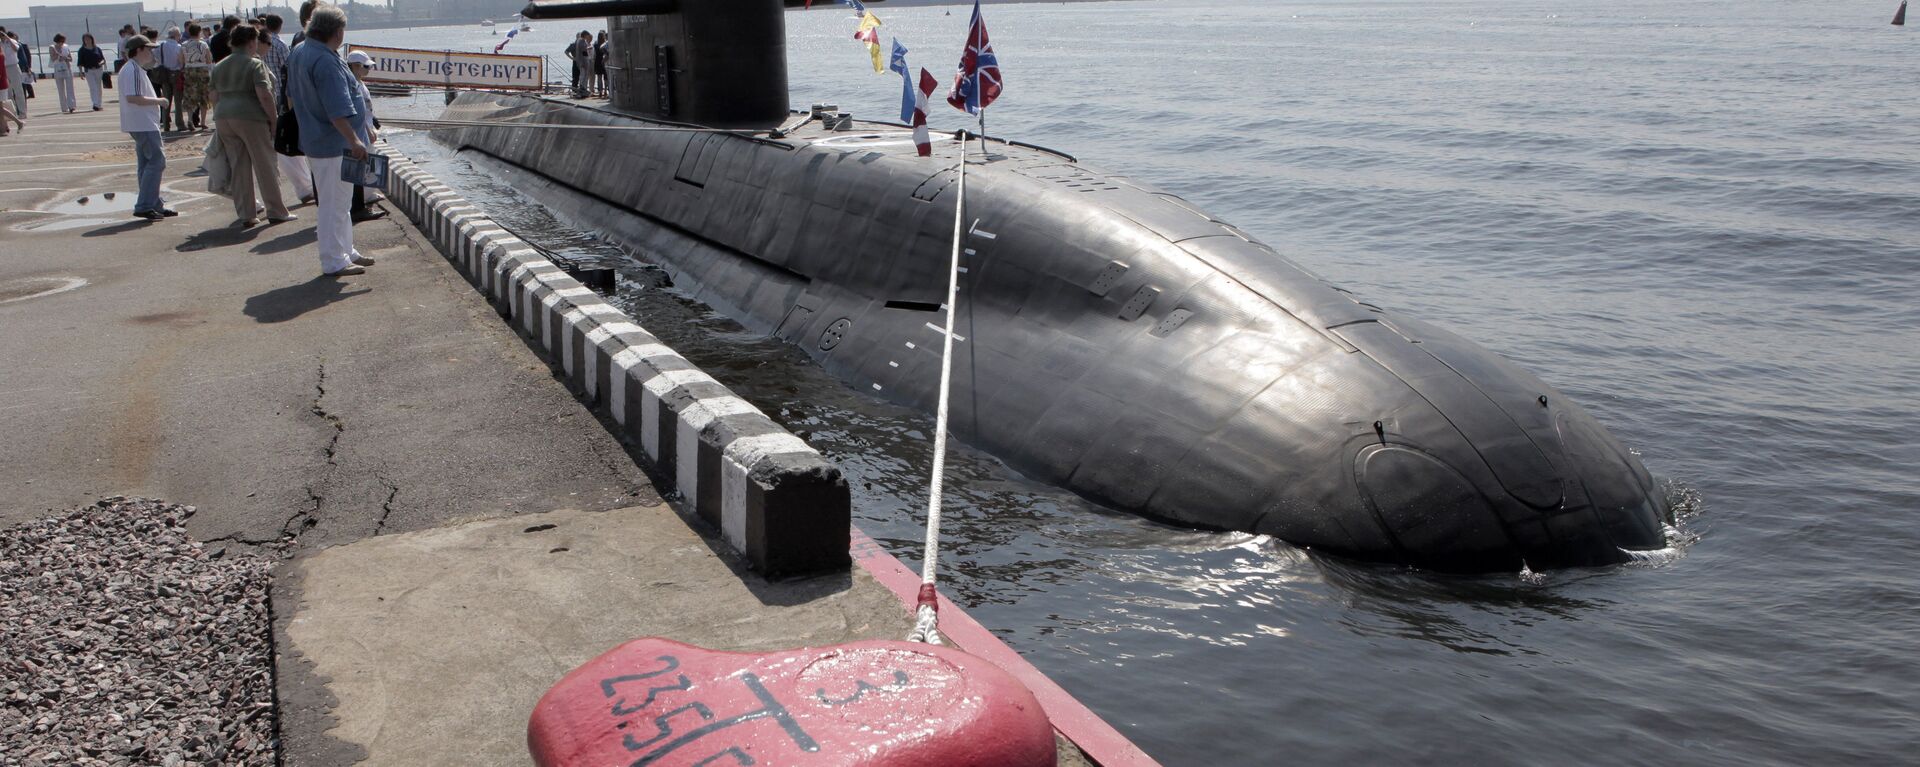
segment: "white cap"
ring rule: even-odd
[[[352,50],[346,57],[346,63],[350,64],[361,64],[370,68],[374,66],[374,60],[370,55],[363,51],[359,50]]]

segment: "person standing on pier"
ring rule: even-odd
[[[65,34],[56,34],[49,56],[51,63],[62,112],[70,114],[78,110],[74,87],[74,54],[66,43]]]
[[[165,39],[158,44],[156,52],[157,65],[149,72],[159,96],[169,99],[173,104],[171,112],[162,115],[162,131],[185,130],[187,124],[180,118],[183,73],[182,46],[179,27],[168,27]]]
[[[290,46],[279,37],[285,21],[278,14],[268,14],[264,21],[268,34],[267,44],[268,50],[264,58],[275,81],[274,89],[276,114],[286,106],[287,61],[290,55]],[[300,202],[314,202],[315,194],[310,172],[303,158],[275,153],[275,158],[281,173],[292,185]]]
[[[213,34],[209,43],[213,63],[219,63],[232,53],[232,47],[230,43],[230,36],[233,30],[241,25],[241,19],[234,15],[228,15],[223,20],[221,28]]]
[[[8,136],[13,131],[6,125],[10,120],[19,130],[24,131],[24,123],[13,113],[10,99],[4,98],[4,93],[11,80],[5,67],[0,67],[0,137]]]
[[[351,184],[341,179],[342,156],[367,157],[371,126],[371,114],[338,50],[344,41],[348,21],[342,9],[324,4],[314,10],[302,44],[294,48],[290,57],[287,88],[299,126],[301,150],[308,158],[318,194],[317,237],[323,275],[332,276],[360,274],[375,261],[355,251],[350,213]]]
[[[7,35],[14,46],[20,76],[18,86],[16,106],[20,109],[21,117],[25,118],[25,99],[36,97],[32,85],[35,79],[32,67],[32,58],[31,47],[21,40],[17,31],[8,31]]]
[[[4,96],[12,101],[16,119],[24,119],[27,115],[25,105],[25,79],[17,64],[20,46],[15,35],[4,27],[0,27],[0,68],[6,69],[7,85]]]
[[[99,48],[93,34],[83,34],[82,42],[77,55],[77,64],[87,82],[93,111],[103,110],[102,88],[105,60],[103,51]]]
[[[147,37],[137,35],[129,38],[126,48],[130,59],[120,72],[120,115],[121,129],[129,134],[135,142],[139,191],[133,213],[136,217],[153,220],[179,215],[166,207],[160,195],[161,182],[166,163],[161,132],[161,116],[168,104],[167,100],[158,96],[144,69],[153,62],[152,44]]]
[[[355,79],[354,84],[363,102],[368,105],[367,115],[371,123],[368,134],[370,144],[378,141],[380,123],[372,108],[373,102],[364,80],[375,64],[371,56],[364,51],[354,50],[345,57],[348,67]],[[366,187],[354,184],[349,216],[354,224],[380,219],[386,215],[385,211],[368,206]]]
[[[257,224],[256,189],[264,203],[268,220],[275,224],[295,220],[283,201],[273,146],[273,135],[276,112],[273,91],[273,78],[266,63],[256,56],[262,46],[257,28],[243,25],[230,32],[231,55],[213,68],[211,77],[217,137],[231,165],[231,195],[236,209],[236,225],[243,230]]]
[[[200,38],[205,30],[197,24],[189,24],[187,31],[188,39],[180,48],[183,65],[182,91],[176,105],[176,122],[181,130],[205,128],[205,109],[210,96],[210,84],[211,70],[214,60],[209,44]]]

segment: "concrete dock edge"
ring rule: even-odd
[[[459,194],[385,144],[378,150],[390,156],[388,196],[414,221],[433,244],[546,358],[652,462],[655,475],[669,482],[683,497],[686,509],[719,530],[725,542],[758,571],[772,578],[849,569],[850,492],[840,471],[815,450],[666,345]]]

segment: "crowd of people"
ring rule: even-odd
[[[348,18],[340,8],[318,0],[307,0],[300,8],[300,28],[291,43],[281,40],[284,19],[271,14],[249,19],[228,15],[218,25],[168,28],[164,37],[156,30],[123,26],[112,72],[91,34],[83,35],[78,48],[71,48],[64,34],[56,35],[48,55],[63,114],[79,111],[74,80],[86,80],[93,110],[103,110],[102,87],[117,91],[121,129],[133,139],[138,193],[132,215],[153,222],[178,215],[163,199],[162,185],[167,166],[165,135],[213,129],[208,155],[220,158],[235,214],[233,226],[242,229],[296,221],[281,184],[290,185],[299,204],[314,204],[321,271],[325,276],[359,275],[375,262],[354,249],[352,225],[385,214],[368,206],[364,188],[341,179],[345,159],[365,160],[378,134],[369,94],[362,80],[376,63],[364,52],[343,53]],[[26,128],[26,87],[31,83],[30,52],[12,33],[0,28],[0,136]]]
[[[582,30],[563,52],[571,62],[571,88],[576,98],[607,97],[609,92],[606,66],[609,53],[608,33],[602,30],[596,39],[590,31]]]

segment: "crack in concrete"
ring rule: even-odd
[[[314,397],[309,406],[309,412],[331,426],[333,430],[323,450],[326,466],[318,480],[305,486],[311,506],[307,509],[295,512],[281,526],[281,540],[291,543],[319,523],[318,514],[326,498],[319,490],[328,482],[338,467],[337,452],[345,430],[345,422],[338,416],[327,410],[323,402],[326,396],[327,370],[323,359],[318,366]]]
[[[381,535],[389,517],[394,509],[394,502],[400,490],[398,484],[377,472],[373,475],[381,484],[387,488],[387,495],[382,505],[381,513],[376,522],[373,535]]]
[[[345,430],[344,420],[328,411],[322,403],[326,395],[326,366],[324,360],[318,366],[315,394],[309,405],[308,411],[332,427],[333,431],[323,450],[326,466],[318,480],[304,486],[310,506],[294,512],[280,526],[278,537],[269,539],[246,538],[237,533],[203,540],[204,544],[227,543],[267,549],[283,553],[293,546],[301,535],[319,525],[318,513],[326,497],[316,490],[329,481],[338,464],[337,457],[338,447]],[[397,488],[382,478],[389,488],[388,512]],[[383,512],[381,520],[383,525],[386,512]]]

